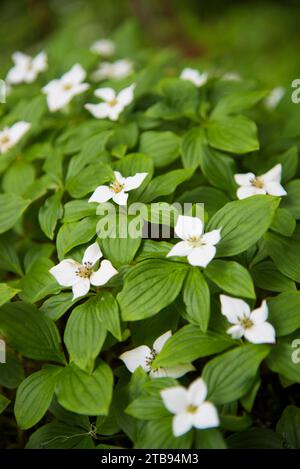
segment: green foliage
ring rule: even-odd
[[[299,448],[299,411],[293,384],[300,383],[299,360],[300,302],[299,295],[300,271],[300,180],[298,150],[299,116],[283,107],[273,111],[265,107],[266,87],[251,80],[225,81],[222,71],[197,59],[188,64],[172,50],[158,52],[143,46],[135,25],[129,22],[115,32],[116,54],[110,60],[128,58],[133,61],[134,71],[129,77],[95,83],[90,79],[99,59],[88,50],[95,33],[91,27],[88,39],[78,31],[69,36],[73,26],[46,39],[43,45],[48,54],[49,68],[32,83],[14,85],[0,109],[1,130],[23,120],[31,124],[30,131],[14,147],[0,154],[0,346],[6,349],[6,363],[0,363],[0,420],[7,421],[13,413],[19,431],[27,448],[110,448],[119,447],[156,449],[259,448]],[[206,399],[215,405],[220,421],[218,428],[191,429],[181,436],[174,436],[172,415],[164,404],[160,391],[176,386],[188,386],[201,375],[209,389]],[[266,299],[269,325],[275,329],[276,342],[251,343],[243,337],[235,340],[227,333],[231,325],[221,312],[220,294],[248,301],[252,312]],[[205,233],[220,229],[220,240],[215,243],[216,253],[205,265],[194,265],[189,256],[168,257],[169,252],[179,241],[174,229],[183,203],[190,204],[186,215],[202,218]],[[41,88],[70,69],[74,63],[79,63],[86,69],[89,89],[73,98],[67,106],[56,112],[50,112]],[[282,166],[281,183],[287,192],[283,197],[262,193],[238,201],[235,174],[252,172],[260,176],[277,164]],[[94,102],[94,89],[110,86],[117,91],[136,83],[132,100],[115,120],[95,118],[83,105]],[[208,80],[199,87],[179,76],[186,65],[208,74]],[[57,282],[52,269],[67,259],[67,266],[77,266],[69,279]],[[143,366],[127,367],[126,354],[136,347],[145,352]],[[108,260],[118,272],[107,281],[97,283],[92,273],[108,265]],[[138,187],[126,190],[126,180],[116,185],[116,170],[126,179],[140,173],[147,173]],[[103,255],[94,263],[82,265],[84,253],[96,241]],[[105,202],[88,202],[94,191],[102,185],[109,187],[111,198]],[[188,236],[184,242],[188,249],[206,249],[209,242],[199,236]],[[114,198],[124,190],[128,195],[127,206],[120,207]],[[89,288],[83,295],[76,295],[76,286],[85,281]],[[141,214],[136,209],[135,203],[143,204]],[[164,345],[156,340],[166,333]],[[246,329],[252,326],[239,316]],[[139,229],[132,237],[131,226]],[[189,370],[182,376],[177,370]]]

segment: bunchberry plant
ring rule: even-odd
[[[295,406],[300,369],[293,357],[295,340],[300,336],[300,179],[297,141],[281,126],[289,111],[279,111],[283,93],[263,89],[237,72],[179,59],[172,51],[158,52],[144,51],[121,54],[124,35],[115,40],[103,38],[67,56],[56,54],[50,38],[44,49],[30,55],[16,51],[4,76],[9,87],[6,102],[1,104],[0,143],[0,334],[2,349],[0,368],[0,410],[22,434],[26,448],[182,448],[299,447],[300,410]],[[169,236],[145,237],[144,226],[169,227]],[[116,221],[126,232],[122,235],[109,229]],[[137,227],[136,236],[126,231],[128,222]],[[189,203],[188,214],[178,209]],[[138,217],[133,207],[144,207]],[[203,204],[204,210],[197,213],[198,204]]]

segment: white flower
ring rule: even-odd
[[[239,73],[235,72],[226,72],[221,76],[221,80],[227,81],[231,81],[236,82],[241,81],[241,75]]]
[[[158,368],[153,368],[152,363],[156,357],[163,348],[165,344],[171,336],[173,332],[168,331],[155,340],[152,348],[145,345],[140,346],[132,350],[123,353],[119,358],[123,361],[130,372],[133,373],[138,367],[142,367],[143,370],[148,373],[151,378],[169,377],[178,378],[195,369],[192,364],[182,364],[175,367],[165,368],[160,367]]]
[[[183,69],[180,75],[180,79],[185,80],[192,82],[195,86],[200,87],[204,85],[207,82],[208,78],[208,73],[205,72],[201,73],[198,71],[194,69],[190,68],[186,68],[184,69]]]
[[[103,100],[104,102],[97,104],[85,104],[85,107],[94,117],[99,119],[104,118],[108,118],[113,121],[117,120],[119,116],[126,106],[127,106],[133,101],[135,84],[133,84],[121,90],[117,95],[114,89],[108,87],[96,89],[94,95]]]
[[[128,178],[123,177],[121,173],[117,171],[114,171],[115,179],[109,186],[104,185],[98,186],[92,195],[87,202],[93,202],[102,203],[106,202],[111,199],[119,205],[126,205],[128,197],[127,191],[130,191],[139,187],[142,183],[146,177],[148,173],[137,173],[133,176],[127,177]]]
[[[264,102],[265,107],[269,109],[275,109],[283,97],[285,93],[285,88],[280,86],[274,88],[265,99]]]
[[[81,264],[78,262],[71,259],[66,259],[62,261],[57,265],[50,269],[50,272],[61,286],[68,287],[72,287],[73,295],[73,300],[79,297],[86,295],[90,289],[90,285],[97,286],[101,286],[107,283],[112,277],[118,273],[116,269],[112,265],[110,261],[103,259],[98,270],[94,271],[93,268],[97,261],[102,257],[102,253],[96,241],[95,243],[91,245],[85,250]]]
[[[133,64],[130,60],[126,59],[116,60],[114,63],[105,62],[101,63],[97,70],[92,74],[92,78],[94,81],[98,81],[106,79],[119,80],[123,79],[129,75],[133,72]]]
[[[186,389],[181,386],[172,387],[165,389],[160,392],[164,404],[168,411],[175,415],[172,422],[173,433],[175,437],[181,436],[187,432],[193,427],[199,429],[203,429],[217,427],[219,424],[219,418],[216,408],[211,402],[205,401],[207,394],[207,388],[206,384],[202,378],[198,378]]]
[[[101,39],[94,42],[91,47],[91,51],[100,55],[104,57],[108,57],[114,54],[115,52],[115,44],[112,40],[106,39]]]
[[[184,257],[187,256],[188,261],[191,265],[196,266],[206,267],[216,254],[216,250],[215,245],[221,240],[220,229],[217,229],[203,234],[203,223],[198,217],[184,216],[180,215],[177,220],[175,231],[176,235],[182,239],[183,241],[178,242],[167,255],[167,257],[174,256]]]
[[[43,93],[47,95],[47,101],[50,112],[54,112],[65,107],[72,99],[76,95],[80,94],[88,89],[89,85],[86,83],[82,83],[86,76],[86,72],[85,71],[80,64],[75,64],[72,68],[59,79],[55,79],[49,82],[46,86],[42,88]]]
[[[237,184],[240,186],[237,191],[237,195],[238,199],[243,199],[254,195],[263,194],[269,194],[275,196],[282,196],[287,194],[287,193],[280,183],[281,181],[281,174],[282,168],[281,164],[277,164],[270,170],[264,174],[257,177],[254,173],[236,174],[233,176]]]
[[[15,52],[12,57],[14,65],[9,71],[6,78],[7,83],[12,84],[10,85],[17,84],[24,82],[27,83],[32,83],[37,77],[39,73],[47,69],[47,57],[45,52],[40,52],[37,56],[33,57],[20,52]]]
[[[22,121],[16,123],[10,127],[5,127],[0,133],[0,153],[4,153],[16,144],[17,144],[26,132],[30,129],[31,125],[30,123]]]
[[[263,301],[261,306],[251,312],[249,305],[244,301],[240,299],[234,298],[224,295],[220,295],[221,307],[222,314],[224,315],[233,326],[228,329],[227,333],[231,335],[233,339],[239,339],[244,336],[248,341],[255,344],[266,343],[275,343],[275,329],[270,323],[266,321],[268,317],[268,309],[266,301]]]

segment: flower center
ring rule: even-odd
[[[253,322],[248,317],[242,316],[244,317],[238,318],[241,326],[245,329],[251,328],[253,326]]]
[[[194,236],[190,236],[187,241],[190,246],[194,248],[196,247],[200,247],[203,243],[202,238],[200,237]]]
[[[112,107],[116,106],[118,103],[117,99],[115,98],[114,98],[106,103],[108,104],[108,105]]]
[[[262,178],[258,177],[251,179],[251,185],[259,189],[263,189],[264,187],[264,182]]]
[[[73,86],[71,83],[66,83],[63,85],[63,89],[66,91],[70,90]]]
[[[119,181],[115,180],[114,182],[110,184],[110,187],[116,194],[120,192],[124,189],[124,184],[121,184]]]
[[[0,144],[4,145],[9,143],[10,140],[8,135],[4,135],[0,137]]]
[[[199,408],[195,405],[193,404],[189,404],[191,405],[188,405],[187,409],[186,407],[187,412],[194,414],[197,410]]]
[[[27,67],[26,65],[27,71],[31,71],[33,68],[33,64],[30,60],[30,62],[28,62]]]
[[[79,266],[77,271],[75,272],[78,277],[85,279],[90,278],[91,275],[93,271],[91,262],[85,262],[84,264]]]
[[[157,355],[157,352],[153,349],[151,349],[150,356],[146,357],[145,360],[146,365],[149,369],[149,372],[152,368],[152,364]],[[154,371],[158,371],[155,369],[151,370]]]

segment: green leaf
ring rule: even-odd
[[[298,167],[298,150],[297,146],[293,146],[287,150],[283,153],[270,158],[265,160],[265,166],[263,171],[266,171],[277,164],[282,164],[282,170],[281,183],[285,183],[291,179],[295,177]],[[282,198],[285,199],[286,197]]]
[[[216,118],[240,112],[248,109],[255,105],[259,101],[268,93],[264,91],[241,90],[233,93],[227,94],[220,99],[217,104],[212,113],[212,117]]]
[[[178,202],[183,203],[204,203],[204,207],[205,213],[207,213],[209,218],[229,201],[229,199],[226,194],[222,191],[209,186],[202,186],[185,192],[179,197]]]
[[[282,336],[287,335],[291,333],[300,327],[300,317],[299,313],[300,309],[300,291],[295,291],[293,292],[285,292],[275,297],[268,299],[269,316],[268,320],[272,323],[275,328],[276,332],[276,336]]]
[[[11,193],[9,194],[0,194],[0,233],[3,233],[14,227],[14,226],[31,202],[30,200],[24,199],[20,196],[16,194]]]
[[[233,153],[242,154],[257,150],[259,149],[259,143],[257,137],[257,129],[255,123],[245,116],[240,115],[238,116],[219,116],[208,121],[207,132],[208,141],[211,146],[215,148]]]
[[[149,184],[141,195],[140,202],[148,203],[162,196],[173,194],[178,186],[191,177],[194,171],[193,169],[178,169],[159,176],[155,177]]]
[[[70,361],[75,363],[78,367],[88,372],[93,371],[94,361],[99,354],[105,340],[107,331],[103,324],[99,320],[95,310],[95,298],[93,297],[82,304],[74,308],[67,322],[64,335],[64,341],[70,355]]]
[[[296,226],[296,221],[294,217],[290,212],[289,210],[282,208],[278,208],[275,213],[270,229],[276,232],[285,236],[292,236]]]
[[[195,267],[190,269],[184,286],[183,297],[187,309],[187,313],[186,317],[189,322],[197,326],[204,332],[207,330],[210,316],[210,294],[208,286],[204,277],[198,268]]]
[[[255,298],[255,294],[254,287],[251,276],[247,270],[237,262],[231,261],[213,260],[206,268],[204,271],[205,275],[222,290],[238,297],[251,298]]]
[[[57,192],[49,197],[39,211],[39,222],[42,230],[49,239],[54,239],[54,233],[57,222],[63,215],[63,208],[61,202],[62,194],[61,192]]]
[[[80,153],[72,157],[68,168],[67,177],[67,185],[72,184],[72,179],[82,172],[83,169],[88,165],[92,163],[99,163],[99,156],[105,155],[104,151],[108,140],[112,134],[112,130],[104,130],[84,140]]]
[[[196,432],[196,439],[195,448],[198,449],[226,449],[227,447],[226,442],[225,442],[221,432],[217,429],[204,429],[206,430],[201,430]]]
[[[36,259],[30,266],[26,274],[18,284],[22,290],[19,294],[20,298],[24,301],[28,302],[33,303],[42,299],[46,296],[50,294],[56,293],[60,291],[60,287],[55,279],[48,271],[55,265],[52,261],[46,258],[42,257]]]
[[[153,159],[155,166],[160,167],[168,165],[173,162],[179,157],[180,149],[180,144],[181,140],[175,133],[168,131],[148,131],[141,134],[139,151],[148,155]]]
[[[22,382],[17,391],[14,410],[17,422],[19,427],[24,430],[30,428],[40,421],[48,409],[52,400],[53,395],[59,376],[63,369],[63,368],[52,366],[47,366],[41,370],[30,375]]]
[[[172,418],[174,418],[170,416],[159,419],[157,419],[147,422],[143,427],[138,437],[135,448],[142,449],[188,449],[191,447],[193,434],[191,431],[179,437],[174,438],[172,431]]]
[[[75,247],[82,244],[89,242],[96,234],[96,227],[98,219],[97,217],[87,217],[79,221],[71,223],[65,223],[60,229],[57,236],[57,246],[58,256],[60,260],[64,258],[65,254]]]
[[[25,162],[21,160],[16,160],[14,163],[4,174],[2,182],[3,191],[9,193],[14,193],[22,196],[29,186],[34,182],[35,176],[35,170],[34,166]]]
[[[200,164],[201,160],[201,154],[204,150],[204,146],[206,146],[206,137],[204,129],[195,127],[197,128],[193,128],[186,133],[182,141],[181,149],[183,166],[186,168],[196,168]]]
[[[0,283],[0,306],[7,302],[14,297],[17,293],[21,291],[21,290],[13,288],[8,285],[4,283]]]
[[[143,396],[136,399],[127,407],[125,411],[130,415],[138,419],[145,420],[151,420],[163,418],[168,417],[169,413],[165,407],[160,397],[156,396]]]
[[[218,188],[223,189],[226,193],[234,194],[236,190],[236,185],[234,181],[233,175],[236,171],[234,159],[225,154],[217,151],[207,146],[202,149],[203,150],[200,156],[200,166],[203,173],[210,184]]]
[[[5,363],[1,363],[0,385],[10,389],[16,389],[20,383],[24,378],[24,373],[23,368],[15,354],[14,356],[10,351],[6,350],[5,357],[6,359]]]
[[[282,437],[276,433],[272,430],[264,428],[253,428],[248,430],[231,435],[227,440],[229,447],[233,449],[284,449],[283,442]]]
[[[282,437],[285,443],[285,447],[287,447],[290,449],[300,449],[300,409],[293,405],[288,405],[285,409],[281,416],[281,417],[277,424],[276,428],[276,432],[282,435]]]
[[[91,436],[86,432],[88,430],[65,423],[54,421],[45,425],[44,425],[31,434],[26,446],[26,449],[37,449],[41,450],[46,449],[94,449],[94,447]]]
[[[116,268],[130,263],[134,259],[135,255],[139,248],[142,240],[141,235],[143,220],[137,213],[136,221],[137,225],[137,229],[134,221],[134,217],[121,214],[117,215],[114,213],[104,217],[103,217],[97,225],[97,231],[101,247],[103,251],[105,258],[109,259]],[[106,225],[109,227],[105,230]]]
[[[9,404],[10,402],[11,401],[4,396],[4,395],[0,394],[0,416]]]
[[[287,196],[283,197],[282,203],[282,207],[283,207],[289,210],[298,221],[300,218],[300,179],[296,179],[286,184],[285,188],[287,192]]]
[[[59,382],[56,389],[56,393],[58,401],[63,407],[70,411],[85,415],[107,415],[112,397],[113,383],[113,375],[109,366],[105,363],[101,363],[92,374],[88,374],[73,364],[66,367],[61,374]]]
[[[184,363],[189,363],[199,358],[204,357],[221,352],[234,345],[236,343],[228,337],[212,331],[203,332],[197,327],[193,325],[186,325],[175,333],[167,342],[164,346],[162,350],[155,359],[152,366],[172,367]]]
[[[254,282],[257,287],[267,290],[277,292],[296,290],[296,286],[294,282],[281,273],[279,271],[276,267],[272,261],[263,261],[251,267],[251,274],[253,277]]]
[[[40,308],[40,310],[45,316],[54,321],[58,320],[62,315],[76,303],[76,300],[73,300],[73,293],[62,293],[50,297],[44,302]]]
[[[185,116],[194,118],[196,112],[196,108],[198,101],[198,90],[193,84],[186,80],[182,80],[179,78],[166,78],[160,81],[159,91],[161,92],[163,99],[149,108],[146,113],[147,116],[154,118],[160,118],[166,120],[178,119]]]
[[[93,216],[96,212],[96,208],[95,204],[90,203],[86,200],[74,200],[67,202],[64,206],[64,211],[63,222],[66,223],[75,222],[85,217]]]
[[[0,330],[9,344],[17,351],[29,358],[37,360],[47,360],[60,362],[64,362],[63,354],[60,349],[60,337],[57,329],[55,325],[52,321],[40,314],[39,310],[33,305],[20,302],[13,302],[5,305],[0,308]]]
[[[285,337],[278,340],[275,346],[272,350],[267,359],[267,364],[270,369],[274,372],[278,373],[292,382],[300,383],[299,350],[299,346],[300,344],[298,340],[299,334],[295,333],[293,336]]]
[[[227,204],[215,214],[209,222],[207,228],[207,232],[221,227],[221,239],[217,246],[217,254],[219,257],[224,256],[230,256],[238,254],[246,250],[260,239],[267,230],[272,222],[275,211],[280,201],[279,198],[263,195],[258,195],[242,200],[234,201]]]
[[[125,282],[123,290],[119,293],[117,298],[120,306],[122,317],[124,321],[132,321],[146,318],[152,316],[174,301],[180,292],[187,270],[187,266],[183,264],[156,259],[156,261],[151,260],[147,260],[138,264],[129,270],[125,277]]]
[[[235,348],[209,361],[204,367],[202,376],[208,387],[208,399],[218,404],[228,403],[240,398],[248,391],[252,384],[258,368],[261,362],[269,354],[270,347],[266,345],[253,345],[247,344]]]
[[[114,297],[110,292],[104,290],[97,295],[96,312],[97,316],[103,325],[117,340],[121,341],[122,337],[120,322],[118,303]]]
[[[13,272],[19,275],[22,275],[22,268],[18,256],[16,248],[16,244],[12,241],[11,236],[9,239],[7,235],[2,235],[0,239],[0,268],[9,272]]]
[[[272,259],[276,266],[280,272],[296,282],[300,282],[300,240],[296,237],[286,238],[288,237],[281,236],[271,232],[268,232],[265,239],[266,243],[266,248],[269,255]]]
[[[70,195],[75,198],[81,198],[90,193],[94,191],[99,185],[106,184],[114,180],[114,175],[112,170],[109,166],[102,163],[93,163],[84,168],[79,172],[72,177],[68,179],[66,187]]]

